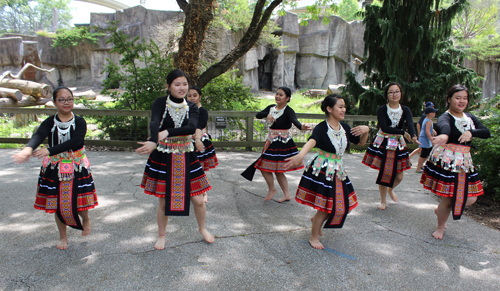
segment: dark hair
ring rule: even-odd
[[[402,95],[402,88],[400,84],[396,82],[392,82],[388,84],[387,85],[384,92],[384,97],[388,98],[388,91],[390,87],[394,85],[398,86],[401,92]]]
[[[446,99],[449,107],[449,101],[451,98],[456,92],[465,91],[467,92],[467,99],[469,102],[469,91],[467,87],[463,85],[459,84],[456,84],[449,88]],[[467,105],[468,107],[468,104]]]
[[[321,105],[321,109],[327,116],[328,114],[327,106],[328,107],[334,108],[335,104],[341,99],[343,100],[343,98],[341,95],[337,94],[331,94],[327,96],[326,96],[322,102]]]
[[[291,96],[292,92],[291,94],[291,89],[289,87],[283,86],[281,87],[279,87],[278,90],[281,90],[279,89],[283,90],[287,98],[288,96],[289,100],[286,102],[290,102]]]
[[[54,89],[52,94],[53,96],[53,100],[55,101],[57,97],[57,93],[62,90],[64,89],[70,92],[71,96],[74,97],[73,94],[73,92],[68,88],[64,86],[61,86]]]
[[[179,69],[175,69],[168,74],[166,80],[167,78],[167,84],[170,86],[175,79],[181,77],[185,77],[189,84],[189,78],[187,74],[183,71]]]
[[[192,86],[188,89],[191,90],[196,90],[201,98],[202,94],[201,89],[197,86]]]

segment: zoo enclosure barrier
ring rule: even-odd
[[[257,111],[209,111],[209,122],[207,126],[207,131],[212,137],[212,141],[215,147],[244,148],[249,151],[253,148],[262,148],[267,135],[267,128],[266,119],[255,119]],[[87,122],[87,135],[84,144],[92,146],[138,147],[137,140],[123,140],[123,137],[106,135],[99,129],[97,125],[88,121],[93,117],[114,116],[133,117],[147,120],[142,132],[149,132],[149,125],[151,117],[151,111],[147,110],[81,109],[74,109],[73,112],[77,115],[91,117]],[[5,108],[0,108],[2,119],[2,127],[6,119],[12,119],[16,116],[24,115],[47,116],[55,114],[58,110],[43,108]],[[362,124],[371,126],[370,136],[367,144],[363,146],[351,145],[350,149],[365,150],[377,130],[376,127],[377,117],[368,115],[346,115],[343,121],[352,127]],[[2,131],[0,135],[0,143],[6,143],[27,144],[33,132],[28,132],[21,136]],[[325,114],[296,113],[297,117],[301,123],[306,123],[313,127],[325,119]],[[313,130],[301,131],[292,125],[292,134],[298,147],[303,147]],[[408,149],[415,149],[418,145],[408,144]],[[419,117],[414,117],[414,124],[418,121]]]

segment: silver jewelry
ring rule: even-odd
[[[455,121],[455,126],[462,134],[472,129],[475,129],[475,126],[473,120],[468,116],[464,113],[463,112],[463,117],[460,118],[453,115],[448,111],[446,112],[453,117]]]
[[[167,99],[165,111],[163,115],[161,124],[160,125],[160,129],[162,126],[167,113],[167,111],[174,123],[174,127],[177,128],[181,127],[181,126],[183,122],[186,118],[189,118],[189,107],[185,99],[184,99],[182,103],[176,103],[169,99],[171,98],[169,96]]]
[[[275,106],[270,109],[270,113],[274,119],[274,121],[273,122],[277,120],[278,118],[282,116],[287,106],[286,104],[285,107],[279,110],[276,109],[277,106]]]
[[[328,129],[327,134],[330,140],[336,151],[336,154],[342,156],[345,151],[347,147],[347,138],[346,133],[344,129],[340,123],[339,122],[340,129],[337,131],[332,128],[328,122],[326,122],[328,126]]]
[[[61,144],[71,139],[70,133],[70,129],[72,126],[74,131],[76,127],[74,115],[72,112],[72,117],[69,121],[65,122],[61,122],[56,118],[57,114],[57,112],[54,116],[54,125],[51,130],[52,134],[54,135],[55,130],[57,127],[58,139],[58,144]],[[52,140],[54,141],[54,136],[53,136]]]
[[[391,126],[392,128],[396,128],[400,121],[403,113],[403,111],[400,104],[397,109],[394,109],[390,108],[389,104],[387,104],[387,113],[391,121]]]

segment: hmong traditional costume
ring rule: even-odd
[[[260,119],[265,118],[271,113],[275,119],[275,120],[269,128],[268,137],[264,145],[264,149],[259,159],[249,166],[241,175],[250,181],[252,181],[256,169],[267,172],[276,172],[281,173],[298,170],[304,168],[303,164],[293,169],[285,170],[285,159],[298,154],[297,146],[295,144],[292,138],[290,130],[293,123],[297,128],[302,129],[302,124],[299,122],[293,109],[287,106],[280,110],[276,110],[276,105],[270,105],[256,115],[256,118]]]
[[[411,166],[405,140],[403,136],[404,134],[403,126],[405,122],[412,137],[416,134],[413,124],[411,112],[409,108],[402,105],[397,109],[391,109],[388,104],[382,106],[377,109],[377,114],[379,131],[367,150],[363,159],[362,163],[372,168],[379,170],[379,174],[376,183],[383,186],[393,187],[396,175],[399,172],[411,169]]]
[[[150,140],[157,143],[156,149],[150,154],[145,169],[141,185],[145,193],[166,199],[166,206],[165,215],[184,216],[189,216],[190,196],[198,195],[211,189],[210,185],[194,150],[192,137],[198,122],[198,109],[195,103],[171,97],[162,97],[156,99],[153,105],[150,127],[151,136]],[[158,132],[168,130],[168,138],[158,141]]]
[[[77,212],[94,208],[98,203],[93,179],[90,170],[90,163],[85,153],[84,140],[87,128],[85,120],[81,117],[74,115],[70,121],[61,122],[56,114],[46,119],[26,146],[35,149],[48,137],[49,156],[44,157],[38,181],[36,198],[34,208],[51,213],[56,213],[60,221],[73,228],[84,230]]]
[[[425,188],[440,196],[453,198],[453,207],[452,212],[454,220],[460,219],[468,198],[484,194],[481,182],[473,164],[470,152],[470,142],[461,145],[458,140],[461,135],[466,131],[471,131],[472,137],[485,138],[490,137],[490,132],[475,116],[469,113],[464,113],[464,118],[457,118],[447,112],[438,118],[437,128],[441,134],[445,134],[449,136],[448,143],[444,146],[438,146],[434,147],[424,168],[421,178],[421,182]]]
[[[299,184],[295,198],[297,202],[313,207],[313,208],[330,214],[323,228],[342,228],[348,212],[355,208],[358,204],[357,198],[353,187],[348,177],[342,162],[342,155],[348,147],[350,142],[359,143],[360,137],[352,136],[350,126],[341,122],[341,128],[336,132],[325,120],[316,126],[310,138],[316,140],[316,146],[320,151],[307,162],[305,169]]]
[[[206,131],[208,120],[208,112],[205,108],[201,107],[199,109],[199,116],[197,128],[203,131],[203,135],[201,137],[201,141],[205,147],[203,152],[196,151],[200,163],[203,167],[204,171],[208,171],[209,169],[214,168],[218,165],[218,161],[213,144],[212,144],[210,135]]]

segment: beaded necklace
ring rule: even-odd
[[[453,115],[449,111],[445,111],[454,118],[455,122],[455,126],[462,134],[466,131],[468,131],[472,129],[475,129],[475,126],[473,120],[468,116],[464,113],[463,112],[463,117],[460,118]]]
[[[287,105],[285,105],[285,107],[279,110],[275,109],[278,107],[276,106],[275,106],[270,109],[270,113],[274,119],[275,121],[280,117],[282,116],[284,112],[287,107]]]
[[[394,109],[390,108],[389,104],[387,104],[387,113],[391,121],[391,126],[392,128],[396,128],[399,123],[403,113],[403,111],[400,104],[397,109]]]
[[[74,131],[76,126],[75,121],[74,115],[71,111],[72,117],[69,121],[65,122],[60,121],[56,118],[57,114],[57,112],[54,116],[54,125],[51,130],[52,134],[54,135],[55,130],[57,127],[58,139],[58,144],[61,144],[71,139],[70,133],[70,129],[72,126]],[[55,141],[54,136],[53,136],[52,140]]]
[[[182,103],[176,103],[172,101],[170,96],[167,98],[165,111],[163,115],[161,124],[160,125],[160,129],[162,126],[165,118],[168,111],[169,116],[170,116],[174,123],[174,127],[177,128],[181,127],[182,124],[185,118],[189,118],[189,108],[187,103],[185,99],[184,99]]]
[[[347,140],[346,133],[344,129],[340,123],[339,124],[340,128],[338,131],[334,130],[332,126],[326,121],[328,128],[327,134],[330,140],[336,151],[336,154],[342,156],[345,151],[347,147]]]

